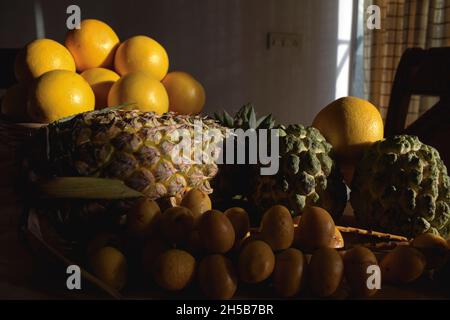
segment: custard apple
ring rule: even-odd
[[[318,129],[295,124],[280,128],[280,164],[278,173],[274,175],[255,175],[256,179],[252,184],[252,189],[249,195],[251,203],[262,212],[275,204],[282,204],[289,208],[293,215],[301,214],[305,207],[309,205],[319,206],[327,210],[335,220],[340,217],[347,203],[347,189],[333,155],[332,146],[326,140]]]
[[[411,237],[427,232],[433,232],[447,238],[450,231],[450,181],[447,170],[436,149],[419,141],[418,137],[406,135],[397,135],[377,142],[367,149],[356,169],[352,183],[350,200],[357,220],[366,227]]]

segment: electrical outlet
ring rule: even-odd
[[[287,48],[290,47],[299,49],[301,45],[301,35],[296,33],[289,33],[273,32],[269,32],[267,36],[267,45],[268,49],[272,48],[273,47],[283,47]]]

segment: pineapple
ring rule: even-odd
[[[53,123],[39,130],[28,145],[25,165],[33,184],[45,196],[52,198],[51,201],[36,201],[34,205],[40,213],[64,239],[79,244],[100,231],[119,230],[126,222],[127,213],[135,203],[136,196],[144,196],[153,199],[181,198],[186,191],[195,188],[209,194],[213,191],[208,181],[217,174],[216,158],[221,150],[220,143],[227,131],[215,121],[197,116],[177,115],[171,112],[162,115],[134,110],[121,110],[114,108],[84,113]],[[179,153],[184,142],[188,142],[192,146],[189,153]]]
[[[140,192],[151,199],[183,195],[189,189],[196,188],[208,194],[213,192],[208,181],[217,174],[217,165],[214,160],[220,150],[220,143],[224,133],[224,129],[213,120],[171,113],[160,115],[148,112],[119,110],[111,109],[84,113],[63,121],[56,122],[44,128],[37,136],[29,164],[32,170],[40,177],[63,177],[74,176],[107,178],[121,180],[129,187]],[[181,132],[186,132],[192,143],[190,154],[180,156],[179,148],[182,141]],[[217,136],[203,136],[200,130],[213,129]],[[202,161],[195,161],[196,154],[203,156]]]

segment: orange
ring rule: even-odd
[[[126,259],[122,252],[114,247],[110,246],[105,246],[97,251],[91,256],[89,260],[92,271],[99,279],[109,286],[115,289],[120,291],[126,284],[127,280],[127,264]]]
[[[142,71],[135,71],[127,74],[114,83],[110,90],[108,97],[108,106],[114,106],[122,104],[135,104],[137,109],[144,111],[151,111],[158,114],[162,114],[168,111],[169,102],[167,93],[163,85],[149,73]]]
[[[196,114],[200,113],[205,103],[205,92],[203,86],[194,78],[189,74],[185,72],[174,71],[167,74],[162,82],[166,89],[169,97],[169,110],[182,114]]]
[[[65,44],[73,56],[75,60],[77,70],[81,72],[87,69],[98,67],[112,68],[115,50],[119,44],[119,38],[111,27],[102,21],[92,19],[81,20],[80,29],[74,29],[69,31],[66,36]]]
[[[1,109],[1,113],[9,118],[13,120],[20,121],[25,121],[27,117],[26,109],[27,101],[27,87],[23,84],[16,84],[7,90],[2,98]]]
[[[348,96],[336,100],[324,108],[318,113],[313,122],[313,126],[319,130],[332,145],[339,158],[346,161],[355,162],[361,157],[365,147],[383,138],[384,129],[381,115],[378,109],[368,101],[355,97]]]
[[[69,51],[64,46],[53,40],[49,39],[38,39],[31,42],[20,51],[17,56],[15,62],[15,75],[19,82],[27,82],[42,75],[43,74],[48,71],[59,69],[75,71],[75,63],[73,58]]]
[[[116,80],[117,81],[120,77],[118,74],[111,70],[103,68],[91,68],[93,69],[88,69],[81,73],[81,75],[89,84],[93,90],[95,97],[95,105],[96,109],[101,109],[107,106],[107,99],[110,89]]]
[[[66,117],[80,113],[93,110],[95,105],[95,96],[89,84],[77,73],[65,70],[54,70],[46,73],[37,79],[30,90],[30,97],[28,103],[28,114],[33,121],[41,123],[48,123]]]
[[[144,36],[135,36],[128,39],[121,44],[117,50],[114,61],[115,69],[120,75],[124,75],[130,72],[137,71],[146,71],[152,73],[158,80],[162,80],[167,73],[169,64],[168,56],[164,48],[156,41],[151,38]]]

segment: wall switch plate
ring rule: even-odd
[[[299,49],[301,45],[301,35],[296,33],[291,33],[273,32],[269,32],[267,35],[267,48],[269,49],[273,47],[281,47],[290,48],[288,47]]]

